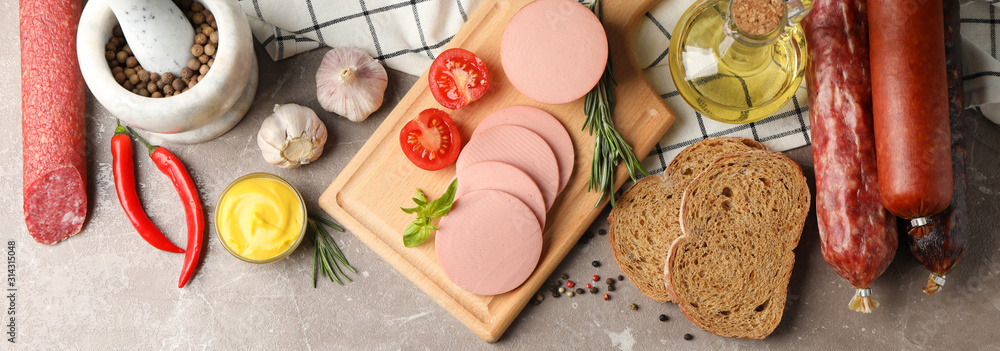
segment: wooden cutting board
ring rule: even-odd
[[[426,71],[319,199],[320,206],[380,256],[487,342],[496,342],[602,210],[607,200],[595,207],[599,194],[587,191],[595,139],[584,130],[583,98],[564,105],[544,105],[522,96],[508,81],[501,65],[500,46],[503,31],[510,18],[531,0],[485,0],[447,46],[471,50],[486,63],[492,79],[490,90],[482,99],[451,113],[463,137],[470,136],[480,121],[495,110],[512,105],[529,105],[543,109],[559,119],[570,133],[576,152],[576,163],[569,183],[549,212],[540,262],[528,281],[513,291],[498,296],[479,296],[464,291],[449,281],[438,264],[432,237],[422,245],[405,249],[402,240],[402,232],[415,216],[403,213],[399,207],[411,207],[415,189],[419,188],[432,198],[439,198],[455,174],[454,165],[438,171],[424,171],[411,164],[402,153],[398,138],[401,128],[421,111],[428,108],[444,109],[434,99],[429,89]],[[617,129],[630,144],[641,159],[648,154],[676,118],[648,83],[636,62],[631,44],[632,30],[649,8],[661,0],[603,0],[603,16],[618,85],[615,90],[617,104],[612,116]],[[620,166],[616,174],[615,188],[620,187],[628,177],[625,168]]]

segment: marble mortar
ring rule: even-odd
[[[115,81],[105,58],[105,45],[111,37],[114,26],[118,23],[110,7],[102,0],[91,0],[83,11],[78,31],[77,52],[82,72],[88,87],[99,102],[113,115],[126,124],[149,132],[150,140],[154,142],[198,143],[214,139],[232,129],[244,116],[252,103],[257,88],[258,72],[251,31],[245,16],[235,0],[201,0],[205,7],[211,11],[216,19],[220,36],[217,55],[209,73],[187,92],[175,96],[160,98],[143,97],[126,90]]]

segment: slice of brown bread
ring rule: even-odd
[[[799,165],[792,159],[780,153],[759,152],[730,153],[715,161],[690,183],[681,199],[680,222],[683,233],[671,246],[665,268],[665,281],[672,298],[686,317],[701,328],[721,336],[754,339],[760,339],[769,335],[780,322],[786,299],[787,287],[794,262],[793,249],[797,246],[810,205],[810,191]]]
[[[769,150],[762,144],[754,140],[738,137],[716,137],[706,139],[687,147],[673,159],[667,167],[665,174],[669,174],[685,186],[710,164],[722,155],[735,152],[758,150]]]
[[[671,301],[663,283],[662,268],[666,258],[666,251],[679,234],[678,211],[681,193],[675,193],[676,187],[671,177],[652,175],[642,179],[634,185],[620,198],[608,217],[609,225],[608,235],[616,263],[643,294],[659,302]]]
[[[681,174],[699,172],[716,158],[725,154],[738,151],[767,150],[763,145],[753,140],[733,137],[709,138],[686,148],[671,162],[663,176],[649,176],[636,183],[620,198],[609,216],[609,239],[616,262],[622,270],[644,295],[661,302],[671,301],[668,292],[663,283],[663,269],[669,247],[681,233],[678,222],[680,200],[686,186],[694,177]]]

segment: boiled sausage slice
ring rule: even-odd
[[[555,155],[559,170],[559,182],[558,193],[566,187],[573,171],[575,160],[575,153],[572,140],[569,134],[559,120],[543,110],[529,106],[511,106],[496,111],[488,116],[480,123],[472,134],[473,138],[487,129],[500,125],[518,125],[532,130],[544,139]]]
[[[462,151],[456,163],[456,172],[460,173],[466,167],[482,161],[500,161],[511,165],[527,173],[541,190],[546,209],[550,209],[558,192],[559,172],[556,159],[550,147],[539,135],[523,127],[511,125],[500,125],[486,130],[476,137],[471,139]]]
[[[546,207],[540,190],[528,174],[515,167],[505,163],[496,161],[483,161],[466,167],[455,175],[459,180],[455,197],[460,198],[465,194],[480,190],[498,190],[514,196],[526,204],[538,219],[540,227],[544,229],[546,220]]]
[[[437,257],[444,273],[455,285],[471,293],[482,295],[495,295],[510,291],[521,285],[533,272],[539,260],[542,248],[542,231],[534,214],[525,204],[513,196],[497,190],[481,190],[468,193],[457,199],[450,213],[441,219],[435,240]]]
[[[501,61],[503,69],[511,83],[525,96],[540,103],[553,104],[564,104],[581,98],[595,86],[604,71],[608,55],[608,44],[606,34],[598,18],[587,8],[573,0],[537,0],[525,6],[512,17],[505,28],[501,43]]]

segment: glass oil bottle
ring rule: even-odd
[[[750,123],[769,116],[790,100],[798,88],[804,75],[807,61],[806,39],[799,23],[812,7],[812,0],[698,0],[682,15],[671,39],[668,57],[672,78],[681,96],[700,113],[718,121],[729,123]],[[754,22],[762,17],[768,20]]]

